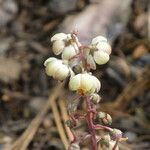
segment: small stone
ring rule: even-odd
[[[10,83],[9,82],[18,80],[20,76],[22,68],[21,64],[16,60],[12,59],[13,58],[8,58],[1,56],[0,59],[0,80],[6,83]]]

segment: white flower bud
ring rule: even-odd
[[[52,49],[55,55],[58,55],[62,53],[62,52],[65,47],[65,42],[62,40],[57,40],[53,42]]]
[[[109,60],[109,56],[106,52],[100,51],[99,50],[94,52],[94,56],[93,56],[96,63],[100,65],[107,63]]]
[[[77,54],[77,53],[73,45],[67,45],[69,46],[65,47],[62,53],[62,59],[68,60]]]
[[[95,45],[96,45],[100,42],[107,42],[107,39],[105,37],[101,36],[98,36],[93,39],[92,38],[92,43],[90,44]]]
[[[115,140],[118,139],[122,138],[122,131],[121,131],[118,129],[113,129],[112,133],[111,131],[110,133],[111,139]]]
[[[98,104],[100,102],[101,98],[98,94],[94,93],[91,95],[92,102],[95,104]]]
[[[98,119],[104,123],[105,125],[109,124],[109,126],[112,122],[112,119],[110,115],[104,112],[99,112],[97,115]]]
[[[111,47],[109,43],[107,42],[99,42],[96,46],[96,48],[100,51],[106,52],[109,56],[111,53]]]
[[[55,34],[51,39],[51,42],[58,40],[63,40],[67,39],[67,34],[63,33],[59,33]]]
[[[93,55],[87,55],[87,64],[89,65],[90,69],[96,70],[94,69],[96,69],[96,65],[93,57],[91,56]]]
[[[87,73],[82,73],[84,74],[80,74],[76,75],[70,79],[69,86],[70,90],[75,91],[76,91],[82,94],[91,93],[97,92],[100,88],[100,84],[99,80],[95,77]]]
[[[101,119],[105,118],[106,114],[105,112],[99,112],[98,114],[98,118]]]
[[[70,72],[70,70],[67,66],[63,64],[61,60],[56,59],[52,57],[52,58],[47,59],[44,64],[46,67],[46,71],[47,75],[51,76],[56,79],[61,81],[65,79],[69,76]]]

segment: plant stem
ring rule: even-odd
[[[90,99],[91,98],[87,96],[85,99],[86,101],[87,109],[87,113],[86,120],[88,125],[89,131],[91,135],[92,145],[92,150],[97,150],[97,145],[96,134],[93,124],[93,119],[94,115],[93,117],[93,112],[91,111],[92,107]]]
[[[97,124],[99,125],[94,125],[94,127],[96,130],[100,129],[105,130],[109,132],[113,131],[113,129],[109,127],[101,125]]]

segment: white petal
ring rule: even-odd
[[[92,76],[93,80],[92,78],[94,89],[96,90],[93,92],[98,92],[100,90],[101,84],[99,80],[94,76]]]
[[[65,46],[65,45],[64,41],[60,40],[58,40],[54,42],[52,48],[53,51],[55,55],[57,55],[61,54]]]
[[[68,77],[69,73],[69,68],[66,66],[62,64],[61,65],[56,68],[58,68],[54,73],[53,77],[58,80],[62,81]]]
[[[55,57],[51,57],[49,58],[44,62],[44,66],[48,65],[46,64],[48,63],[54,61],[52,60],[56,60],[56,58]]]
[[[52,61],[48,63],[47,63],[46,67],[46,71],[47,75],[52,76],[53,76],[53,75],[58,68],[61,64],[61,61],[60,61],[56,59],[57,60]]]
[[[77,74],[79,75],[75,75],[74,77],[70,78],[69,85],[70,90],[75,91],[79,89],[80,87],[81,74]]]
[[[94,54],[94,59],[97,64],[101,65],[107,63],[109,60],[109,55],[106,53],[102,51],[95,51]]]
[[[93,85],[93,81],[91,77],[92,76],[87,73],[83,74],[81,76],[81,86],[80,87],[82,91],[86,92],[90,92],[91,88],[92,90]]]
[[[111,47],[109,43],[105,42],[99,42],[96,46],[97,49],[101,51],[105,52],[110,55],[111,53]]]
[[[68,45],[70,46],[65,47],[62,53],[62,59],[68,60],[74,56],[76,55],[76,51],[74,47],[72,45]]]
[[[99,36],[95,37],[92,41],[92,45],[97,45],[98,43],[104,41],[102,42],[107,42],[107,39],[105,37],[101,36]]]
[[[59,33],[55,34],[51,39],[51,42],[58,40],[65,40],[67,37],[68,36],[64,33]]]
[[[91,95],[92,101],[94,104],[98,104],[100,102],[101,98],[98,94],[94,93]]]

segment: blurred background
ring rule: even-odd
[[[70,33],[76,28],[79,32],[78,37],[83,44],[90,44],[92,38],[98,35],[102,35],[107,37],[112,47],[112,52],[110,61],[106,65],[100,66],[93,73],[102,81],[102,87],[100,93],[102,100],[98,107],[98,109],[108,112],[113,116],[113,122],[112,127],[116,127],[123,131],[125,136],[129,138],[127,142],[120,145],[121,149],[128,150],[150,150],[150,52],[150,2],[147,0],[60,0],[0,0],[0,150],[31,150],[61,150],[65,149],[62,139],[60,137],[60,131],[54,122],[58,119],[64,127],[64,119],[60,114],[57,119],[57,112],[53,113],[50,108],[46,108],[49,95],[53,95],[52,89],[58,84],[55,80],[46,76],[44,69],[43,63],[49,56],[54,56],[51,49],[50,37],[58,32]],[[61,110],[57,101],[54,106],[61,114]],[[65,91],[66,98],[72,95]]]

